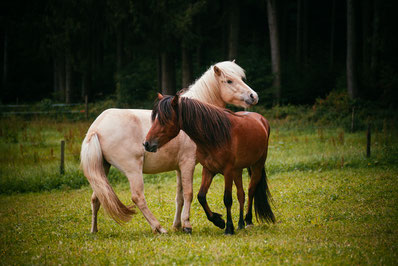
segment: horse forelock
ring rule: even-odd
[[[197,100],[186,98],[181,98],[179,105],[179,118],[180,128],[187,133],[188,136],[197,143],[209,147],[213,146],[216,147],[220,147],[230,141],[231,137],[230,133],[231,127],[231,122],[228,116],[228,111],[224,109],[208,104],[203,103]]]
[[[220,62],[213,65],[198,79],[186,90],[182,96],[185,97],[197,99],[201,101],[218,105],[225,106],[221,97],[220,85],[216,78],[214,71],[214,66],[219,67],[227,77],[234,77],[239,79],[246,78],[245,71],[238,65],[234,62],[228,61],[223,61],[225,62]]]
[[[245,72],[243,68],[242,68],[234,62],[230,61],[226,61],[215,64],[215,65],[221,69],[226,76],[236,76],[239,78],[246,78]]]
[[[168,121],[172,120],[173,107],[172,109],[171,102],[174,96],[163,96],[165,97],[161,100],[157,100],[154,105],[151,115],[152,122],[154,122],[157,117],[159,122],[163,127]]]

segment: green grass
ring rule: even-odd
[[[80,151],[80,143],[89,125],[85,122],[58,122],[41,120],[26,122],[16,119],[2,122],[0,147],[2,155],[0,162],[0,264],[215,264],[373,264],[396,265],[398,260],[398,134],[394,127],[372,130],[372,158],[366,159],[366,135],[364,131],[349,133],[340,128],[295,127],[291,121],[273,120],[267,169],[277,223],[272,225],[255,223],[255,227],[236,231],[236,235],[226,236],[207,219],[198,201],[194,199],[191,213],[192,235],[172,231],[175,206],[174,202],[176,186],[174,173],[145,176],[145,194],[150,209],[169,233],[165,235],[154,235],[142,214],[138,212],[128,224],[120,226],[99,210],[98,234],[90,234],[91,213],[90,206],[91,189],[78,169],[78,155]],[[208,194],[209,205],[215,211],[226,215],[223,200],[224,185],[222,176],[216,176]],[[112,169],[111,176],[112,184],[123,202],[130,203],[129,187],[120,173]],[[58,175],[58,146],[61,139],[67,140],[66,175]],[[197,166],[194,178],[194,195],[199,191],[201,167]],[[236,228],[238,220],[238,206],[234,188],[233,218]],[[248,176],[244,171],[244,185],[247,192]]]

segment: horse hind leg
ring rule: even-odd
[[[97,223],[97,215],[100,208],[100,202],[98,198],[97,197],[93,191],[91,198],[92,217],[91,229],[91,233],[94,233],[98,232]]]
[[[239,203],[239,218],[238,227],[239,229],[243,229],[245,225],[245,223],[243,217],[244,207],[245,197],[245,193],[243,187],[242,180],[242,176],[241,174],[239,175],[234,176],[234,182],[237,188],[237,196]]]
[[[252,212],[253,199],[254,197],[255,189],[261,177],[261,168],[257,167],[251,167],[253,168],[248,168],[248,173],[250,177],[250,179],[248,191],[248,199],[247,212],[245,216],[246,227],[254,226],[253,225],[252,218],[253,217]]]
[[[260,220],[264,220],[268,222],[275,222],[275,218],[270,205],[270,197],[268,188],[267,183],[265,170],[264,163],[260,163],[255,166],[251,167],[252,173],[251,179],[249,185],[249,193],[248,206],[247,213],[245,219],[247,226],[252,225],[252,212],[253,198],[256,202],[255,203],[256,215]]]
[[[91,198],[92,217],[91,229],[91,233],[94,233],[98,232],[97,222],[98,212],[100,208],[101,203],[93,191]],[[104,161],[103,165],[105,173],[105,175],[108,175],[110,167],[110,165],[108,162]]]
[[[140,210],[150,225],[153,232],[162,234],[167,233],[167,230],[163,228],[153,214],[149,209],[146,202],[144,194],[144,187],[143,176],[142,172],[133,171],[131,172],[125,172],[130,184],[130,187],[132,195],[132,200],[135,204]]]

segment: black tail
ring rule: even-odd
[[[256,189],[254,195],[254,207],[256,215],[256,219],[262,221],[275,223],[275,217],[273,213],[270,205],[271,195],[268,187],[266,175],[265,170],[263,167],[262,171],[262,175],[260,180],[256,187]]]

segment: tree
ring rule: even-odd
[[[175,59],[171,51],[163,51],[161,54],[161,86],[162,94],[167,95],[174,95],[176,92],[175,69]]]
[[[355,0],[347,0],[347,55],[346,59],[347,77],[347,87],[348,93],[351,99],[356,99],[358,91],[357,68],[356,31],[356,13],[354,5]]]
[[[239,38],[239,31],[240,13],[239,0],[233,0],[227,3],[229,3],[228,25],[228,59],[231,60],[237,59],[238,54]]]
[[[276,98],[277,104],[280,104],[281,98],[281,77],[280,54],[279,38],[278,23],[278,15],[277,11],[276,0],[267,0],[267,6],[268,22],[270,39],[271,53],[272,68],[272,72],[274,76],[272,85],[276,92]]]
[[[187,44],[186,44],[183,39],[181,48],[182,56],[182,64],[181,68],[182,74],[182,88],[188,88],[191,83],[192,83],[193,79],[193,75],[192,56],[192,51]]]

